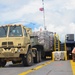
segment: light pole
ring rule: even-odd
[[[45,13],[44,4],[44,0],[42,0],[43,12],[43,18],[44,30],[46,30],[45,21]]]

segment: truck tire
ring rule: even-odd
[[[33,58],[31,50],[30,49],[27,53],[27,55],[22,58],[23,60],[23,65],[26,66],[31,66],[33,63]]]
[[[37,50],[34,58],[34,63],[38,63],[39,61],[39,52]]]
[[[6,61],[5,60],[1,60],[0,58],[0,67],[4,67],[6,65]]]
[[[45,55],[41,58],[44,60],[46,60],[46,55]]]
[[[51,61],[52,59],[52,51],[51,53],[50,57],[51,55]]]
[[[39,51],[39,62],[41,62],[42,61],[41,56],[41,51]]]

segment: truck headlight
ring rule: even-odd
[[[20,49],[18,49],[17,52],[20,52]]]

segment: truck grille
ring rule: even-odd
[[[2,54],[6,57],[10,57],[14,55],[15,54],[11,53],[7,52],[9,53],[4,53]]]
[[[2,42],[2,45],[7,45],[7,42]]]
[[[8,47],[13,46],[13,42],[2,42],[2,47]]]

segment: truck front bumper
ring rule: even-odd
[[[19,57],[20,53],[15,53],[7,52],[3,52],[5,53],[0,53],[0,58],[7,58],[14,57],[12,58],[16,57]]]
[[[0,48],[0,58],[9,58],[14,57],[12,58],[19,57],[20,57],[20,54],[24,54],[25,53],[24,48],[19,48],[21,49],[15,48],[8,49]]]

